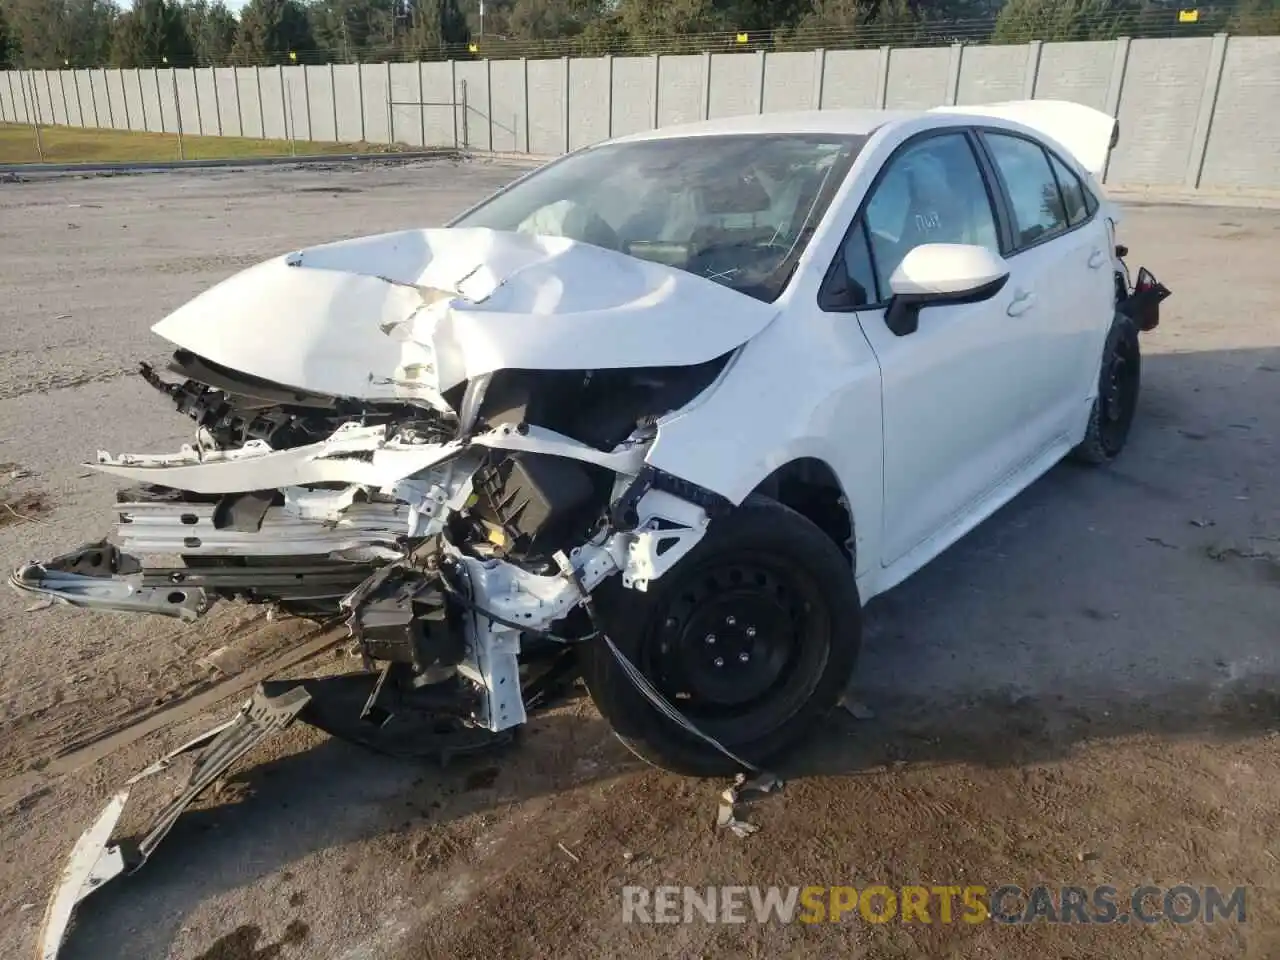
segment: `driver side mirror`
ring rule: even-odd
[[[1009,267],[1002,257],[985,247],[976,245],[945,243],[925,243],[910,250],[892,274],[889,283],[892,296],[886,315],[886,325],[899,337],[917,331],[920,310],[927,306],[970,304],[988,300],[997,294],[1009,280]]]

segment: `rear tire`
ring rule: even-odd
[[[1091,465],[1106,464],[1118,457],[1127,443],[1139,396],[1141,377],[1141,355],[1138,330],[1133,321],[1121,314],[1116,314],[1105,344],[1099,376],[1098,394],[1094,401],[1084,439],[1070,454],[1075,461]]]
[[[606,631],[617,648],[681,714],[746,762],[760,767],[797,743],[835,706],[852,672],[860,646],[861,608],[850,563],[833,541],[808,519],[776,501],[752,496],[727,518],[713,521],[703,541],[645,592],[624,589],[616,576],[594,594]],[[583,675],[593,701],[624,744],[645,761],[674,773],[703,777],[732,775],[743,767],[661,714],[630,680],[604,641],[596,640],[583,645]]]

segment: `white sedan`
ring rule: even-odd
[[[13,587],[81,607],[199,619],[217,599],[267,603],[307,617],[342,617],[366,662],[363,672],[260,693],[239,718],[182,749],[207,748],[188,786],[137,847],[105,846],[128,794],[122,791],[80,842],[50,906],[41,949],[52,958],[79,899],[145,858],[188,802],[258,741],[296,717],[380,749],[446,752],[497,743],[578,674],[619,736],[643,758],[697,776],[763,767],[795,743],[835,704],[852,673],[860,641],[862,605],[920,568],[1064,457],[1102,465],[1122,452],[1135,411],[1140,371],[1139,331],[1154,328],[1166,290],[1144,269],[1131,283],[1115,233],[1119,215],[1096,181],[1117,138],[1114,119],[1078,104],[1037,101],[912,113],[826,111],[729,119],[631,136],[581,150],[532,172],[447,225],[327,244],[277,256],[215,285],[153,328],[177,348],[167,376],[144,365],[143,376],[197,423],[195,443],[171,454],[99,454],[93,466],[134,484],[118,496],[116,537],[13,572]]]
[[[855,666],[862,605],[920,568],[1065,456],[1100,465],[1121,453],[1135,412],[1140,372],[1139,331],[1154,328],[1166,290],[1144,269],[1132,283],[1115,236],[1119,214],[1096,181],[1118,136],[1113,118],[1075,103],[1030,101],[919,112],[824,111],[725,119],[629,136],[578,151],[531,172],[442,228],[404,231],[323,245],[274,257],[213,287],[154,326],[174,346],[173,381],[146,366],[143,375],[197,422],[196,443],[173,454],[100,454],[94,467],[139,485],[120,496],[116,543],[101,542],[13,573],[14,587],[80,606],[197,619],[219,598],[273,604],[310,617],[343,616],[369,663],[366,720],[421,699],[470,729],[499,735],[547,703],[538,664],[582,673],[600,710],[633,750],[662,766],[699,775],[760,765],[778,756],[835,703]],[[150,567],[145,557],[176,554],[183,567]],[[309,718],[334,730],[332,710]]]

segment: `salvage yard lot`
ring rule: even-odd
[[[252,755],[219,793],[188,813],[144,870],[84,904],[64,956],[94,960],[633,956],[1280,957],[1280,735],[1280,211],[1132,204],[1121,237],[1173,290],[1160,329],[1144,339],[1144,393],[1129,450],[1109,471],[1061,466],[917,576],[870,607],[856,691],[875,714],[861,721],[842,714],[791,765],[788,787],[750,811],[761,832],[746,840],[713,830],[718,784],[689,781],[638,766],[583,699],[535,722],[511,751],[438,769],[377,758],[300,726]],[[439,222],[518,174],[514,166],[447,162],[0,183],[0,553],[5,569],[107,533],[114,483],[79,465],[97,450],[164,450],[190,438],[188,422],[132,374],[138,361],[168,358],[149,325],[203,288],[260,259],[307,243]],[[0,849],[0,957],[28,956],[55,871],[111,790],[165,749],[230,713],[244,694],[225,685],[288,649],[308,628],[225,608],[193,627],[69,611],[26,612],[18,595],[0,592]],[[854,913],[840,925],[622,925],[623,885],[1114,885],[1249,886],[1247,923],[1085,926],[867,923]],[[167,709],[181,720],[149,732],[132,724]],[[292,672],[341,667],[332,648]]]

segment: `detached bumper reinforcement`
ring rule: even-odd
[[[39,960],[55,960],[67,933],[75,907],[90,894],[122,874],[134,872],[145,863],[187,807],[250,750],[274,734],[288,727],[312,699],[305,688],[297,685],[272,698],[260,687],[234,718],[174,750],[130,779],[112,798],[95,823],[77,840],[47,907],[39,939]],[[110,844],[111,835],[123,812],[133,785],[168,768],[176,758],[196,750],[202,750],[185,788],[159,814],[141,838]]]
[[[111,612],[155,614],[195,621],[209,609],[211,600],[204,589],[148,582],[138,561],[109,542],[103,541],[87,545],[42,563],[26,563],[9,576],[9,585],[20,592],[78,607]]]

